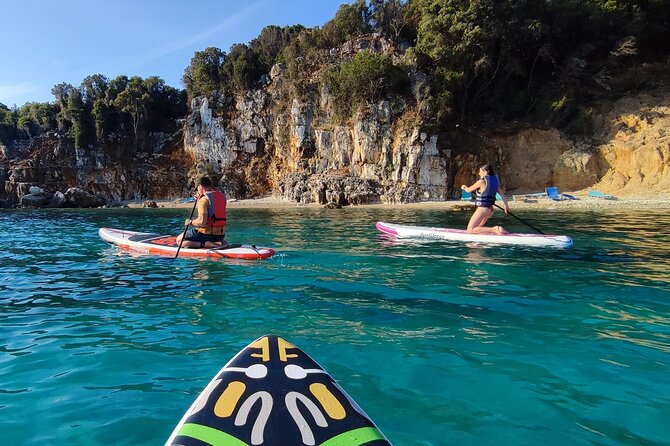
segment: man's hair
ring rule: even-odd
[[[201,177],[199,181],[199,185],[202,185],[203,187],[210,188],[212,187],[212,183],[209,177]]]

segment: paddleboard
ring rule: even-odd
[[[391,446],[389,442],[373,422],[325,370],[299,348],[282,338],[270,335],[261,337],[247,346],[223,367],[200,394],[182,418],[165,444],[167,446],[199,446],[210,445],[233,446],[293,446],[308,445],[345,446]]]
[[[562,235],[550,235],[532,234],[512,233],[505,235],[471,234],[465,230],[459,229],[428,227],[401,225],[382,222],[376,222],[377,229],[384,233],[400,238],[416,238],[445,240],[463,242],[474,242],[490,244],[525,245],[526,246],[566,248],[572,246],[573,242],[570,237]]]
[[[120,248],[129,251],[148,254],[175,256],[178,248],[175,236],[130,231],[108,228],[101,228],[98,235],[107,242],[116,245]],[[182,247],[179,251],[179,257],[229,258],[244,259],[267,259],[275,254],[275,250],[267,247],[258,247],[254,245],[229,244],[220,248],[188,248]]]

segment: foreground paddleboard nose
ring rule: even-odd
[[[279,446],[299,445],[388,446],[389,442],[373,422],[322,367],[295,345],[278,336],[268,335],[255,340],[237,354],[218,373],[196,399],[174,430],[165,446],[240,445]]]

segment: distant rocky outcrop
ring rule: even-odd
[[[13,145],[5,146],[0,157],[0,206],[45,207],[95,207],[123,201],[150,197],[163,198],[178,198],[184,196],[190,188],[188,172],[192,165],[192,159],[183,152],[182,133],[172,134],[153,134],[151,152],[134,153],[133,158],[127,158],[125,150],[118,147],[100,147],[76,148],[71,141],[63,135],[51,133],[26,140],[16,141]]]

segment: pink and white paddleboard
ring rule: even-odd
[[[572,246],[573,242],[570,237],[562,235],[553,235],[531,234],[512,233],[504,235],[474,234],[470,234],[466,230],[458,229],[402,225],[382,222],[376,222],[376,228],[382,232],[400,238],[415,238],[430,239],[491,244],[521,245],[525,246],[565,248]]]

